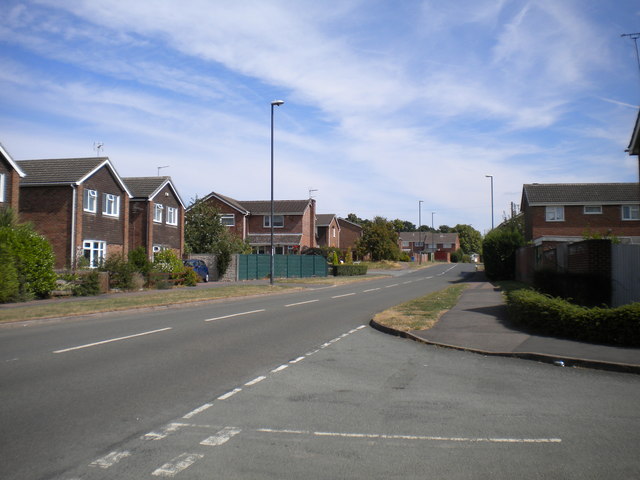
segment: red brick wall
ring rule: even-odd
[[[228,227],[231,232],[243,239],[247,238],[244,229],[244,215],[234,208],[221,201],[214,197],[212,197],[207,200],[207,203],[212,205],[216,207],[221,214],[234,214],[234,226]]]
[[[610,276],[611,272],[611,243],[606,240],[588,240],[569,245],[568,266],[569,273],[595,273]]]
[[[338,221],[341,229],[340,232],[340,240],[339,247],[344,250],[350,247],[354,249],[357,241],[362,235],[362,229],[355,226],[350,223]]]
[[[79,210],[82,214],[82,223],[78,231],[81,235],[81,240],[97,240],[106,241],[108,245],[114,244],[123,246],[128,243],[128,227],[127,223],[129,216],[128,196],[121,188],[109,170],[105,166],[85,181],[78,193]],[[102,196],[106,193],[120,196],[120,209],[118,217],[111,217],[102,214],[104,200]],[[98,192],[96,213],[83,212],[83,189],[92,189]]]
[[[622,221],[622,210],[620,205],[603,205],[601,214],[584,214],[584,206],[578,206],[564,206],[564,212],[565,220],[560,222],[546,222],[546,211],[544,206],[528,207],[525,211],[526,240],[531,240],[545,236],[570,236],[583,237],[586,233],[621,236],[640,236],[640,221]]]
[[[5,174],[4,189],[5,187],[4,198],[4,202],[0,201],[0,206],[7,206],[13,209],[17,212],[19,209],[19,184],[20,178],[18,174],[6,160],[2,157],[0,160],[0,173]]]
[[[182,244],[183,238],[182,234],[183,230],[182,225],[183,210],[178,200],[175,196],[172,189],[167,184],[154,198],[154,202],[149,202],[149,213],[152,223],[152,244],[156,245],[160,245],[174,249],[182,256],[183,245]],[[172,207],[178,209],[178,225],[176,226],[167,224],[167,207]],[[153,222],[153,210],[156,203],[164,205],[162,223]]]
[[[31,222],[37,232],[45,236],[52,245],[56,260],[55,264],[56,268],[63,268],[70,264],[70,249],[71,225],[73,194],[74,190],[69,186],[61,186],[59,187],[22,187],[21,190],[19,211],[21,220]]]

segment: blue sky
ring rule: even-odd
[[[638,181],[638,160],[625,154],[640,102],[640,78],[633,41],[620,34],[640,32],[640,3],[626,0],[516,0],[394,1],[356,0],[323,1],[231,0],[132,1],[111,0],[4,0],[0,5],[0,140],[15,159],[94,156],[99,141],[121,176],[154,176],[158,170],[172,177],[185,202],[214,191],[245,201],[270,198],[270,101],[280,98],[286,103],[275,111],[275,195],[277,199],[306,199],[311,188],[320,213],[398,218],[419,224],[419,203],[422,199],[422,223],[440,225],[470,224],[484,233],[491,225],[489,174],[494,176],[495,220],[498,224],[512,202],[519,203],[523,183]]]

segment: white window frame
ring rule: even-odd
[[[162,204],[156,203],[154,205],[153,222],[156,223],[162,223],[163,213],[164,207]]]
[[[274,228],[283,228],[284,226],[284,216],[282,215],[273,215],[274,221]],[[263,226],[266,228],[270,228],[270,215],[265,215],[263,218]],[[281,222],[278,222],[278,219],[281,219]]]
[[[95,240],[83,240],[83,256],[89,260],[89,268],[97,268],[105,260],[106,254],[107,245],[105,241]],[[90,254],[87,258],[87,251]]]
[[[84,189],[83,210],[86,212],[93,213],[97,213],[97,197],[98,199],[97,191],[92,189]]]
[[[417,247],[424,247],[424,242],[420,241],[418,241],[414,243],[414,246]]]
[[[166,221],[167,225],[177,226],[178,224],[178,210],[177,208],[168,206],[167,209]]]
[[[102,214],[106,216],[113,217],[119,217],[120,203],[120,196],[115,194],[103,193],[103,203]]]
[[[221,214],[220,219],[221,224],[228,227],[232,227],[235,226],[235,215],[233,214]]]
[[[561,222],[565,221],[564,206],[546,206],[545,209],[545,221],[550,222]]]
[[[584,215],[594,215],[601,214],[603,213],[603,209],[602,205],[585,205],[583,211]]]
[[[622,221],[636,221],[640,220],[640,205],[637,204],[633,205],[623,205],[621,209]]]
[[[5,201],[5,197],[6,193],[5,188],[5,173],[0,173],[0,203],[4,203]]]

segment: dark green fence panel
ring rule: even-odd
[[[327,276],[328,269],[326,259],[321,256],[293,255],[275,255],[274,260],[274,278],[299,278],[317,276]],[[238,255],[238,260],[237,264],[238,272],[237,278],[240,280],[247,280],[268,278],[270,271],[270,255]]]

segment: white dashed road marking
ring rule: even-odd
[[[213,406],[213,404],[211,403],[207,403],[193,410],[182,417],[184,419],[189,419]]]
[[[240,433],[242,430],[232,427],[226,427],[214,435],[200,442],[201,445],[210,446],[220,446],[228,441],[234,436]]]
[[[108,469],[113,465],[117,463],[124,458],[129,457],[131,454],[127,451],[114,451],[103,457],[92,462],[89,466],[96,467],[104,469]]]
[[[243,389],[239,388],[235,388],[235,389],[224,394],[218,397],[217,400],[225,400],[240,392]]]
[[[121,337],[115,338],[110,339],[92,343],[68,348],[54,351],[53,353],[57,354],[91,347],[105,344],[134,338],[153,334],[170,330],[172,329],[172,327],[164,328]]]
[[[208,322],[229,318],[235,317],[238,316],[246,315],[263,312],[266,310],[264,309],[258,309],[260,310],[256,310],[250,311],[237,313],[218,317],[206,319],[203,321]]]
[[[277,373],[287,368],[290,365],[284,364],[272,370],[271,369],[271,373]]]
[[[183,427],[189,426],[188,424],[180,423],[170,423],[158,432],[150,432],[145,434],[143,438],[153,440],[160,440],[166,438],[170,434],[175,432]]]
[[[306,301],[294,303],[285,305],[285,307],[289,307],[301,305],[318,302],[319,300],[317,299],[312,300]]]
[[[371,292],[373,291],[377,291],[381,289],[379,288],[373,288],[365,290],[364,289],[363,293]]]
[[[244,384],[246,386],[252,386],[266,379],[268,377],[264,376],[260,376]]]
[[[389,288],[399,286],[399,285],[397,282],[396,284],[392,284],[387,286],[385,286],[385,288]]]
[[[201,454],[189,453],[184,453],[152,472],[152,475],[157,476],[172,477],[189,467],[198,460],[205,456]]]
[[[352,293],[344,294],[330,297],[332,298],[332,299],[345,297],[355,295],[357,294],[354,292]]]

